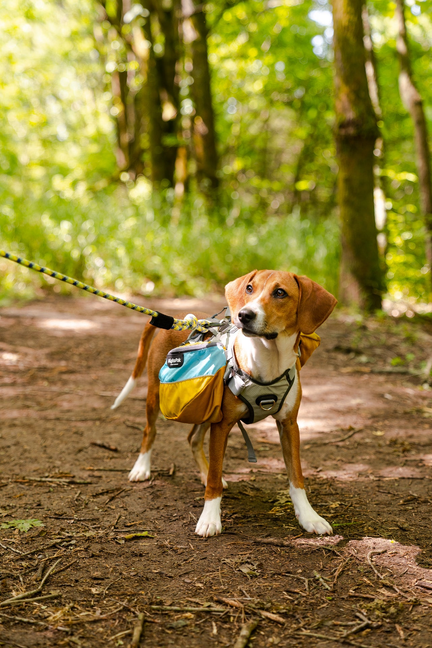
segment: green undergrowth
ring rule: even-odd
[[[279,215],[270,217],[251,212],[241,206],[221,207],[207,210],[201,198],[191,199],[179,206],[169,196],[164,199],[152,196],[136,186],[128,192],[117,189],[110,192],[89,193],[71,200],[56,195],[35,199],[31,196],[9,197],[0,208],[0,246],[6,250],[100,288],[121,291],[133,291],[147,296],[200,295],[221,291],[227,282],[256,268],[282,269],[308,275],[331,291],[336,293],[339,252],[338,226],[334,218],[320,219],[302,218],[299,213]],[[0,302],[32,297],[40,286],[51,286],[57,291],[70,292],[76,290],[4,259],[0,259]]]

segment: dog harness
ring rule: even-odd
[[[239,330],[236,326],[230,323],[227,330],[222,326],[220,332],[221,338],[228,337],[224,345],[227,350],[227,365],[224,378],[225,383],[233,394],[241,400],[248,407],[248,414],[240,419],[246,424],[256,423],[271,415],[277,414],[281,409],[295,381],[296,373],[296,365],[294,365],[277,378],[269,382],[260,382],[239,368],[235,355],[234,348],[235,333]]]

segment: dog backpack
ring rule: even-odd
[[[160,405],[161,411],[165,418],[185,423],[200,424],[205,421],[218,422],[222,419],[221,407],[224,388],[224,377],[227,360],[224,347],[221,343],[210,340],[210,342],[186,344],[171,350],[168,354],[165,363],[159,372],[160,386]]]

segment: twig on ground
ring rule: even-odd
[[[79,484],[92,484],[93,482],[71,478],[73,479],[59,478],[43,477],[39,478],[33,477],[24,477],[20,478],[12,478],[8,481],[20,483],[31,482],[54,483],[62,485]]]
[[[69,622],[68,626],[69,625],[74,625],[84,623],[103,621],[104,620],[121,611],[125,606],[124,605],[121,607],[117,608],[111,612],[108,613],[104,615],[98,616],[93,617],[89,619],[83,618]]]
[[[27,599],[32,597],[39,593],[42,589],[48,578],[61,560],[60,557],[48,570],[41,582],[39,586],[35,589],[30,591],[24,592],[4,601],[0,602],[0,607],[8,605],[12,602],[22,599]]]
[[[314,570],[314,572],[313,572],[315,577],[327,590],[331,590],[331,586],[330,586],[326,583],[324,579],[318,572]]]
[[[0,542],[0,546],[5,549],[21,555],[27,555],[25,554],[24,554],[20,551],[14,548],[8,546],[1,543]]]
[[[25,623],[29,623],[39,625],[46,627],[50,624],[46,623],[38,620],[21,617],[15,616],[7,615],[3,613],[0,613],[0,617],[3,618],[18,621]]]
[[[138,648],[140,641],[140,640],[144,625],[144,618],[145,618],[143,613],[139,613],[138,615],[138,619],[135,626],[134,625],[132,640],[130,646],[130,648]]]
[[[253,620],[248,622],[243,625],[234,645],[233,648],[245,648],[247,645],[252,634],[256,628],[259,622],[257,618]]]
[[[113,452],[117,452],[119,451],[117,447],[104,442],[92,441],[91,440],[90,445],[102,448]]]
[[[107,639],[107,642],[110,642],[114,640],[127,635],[132,634],[132,630],[125,630],[127,631],[123,631]]]
[[[304,581],[305,585],[306,593],[309,594],[309,580],[308,578],[293,574],[287,572],[282,575],[287,576],[299,579]]]
[[[123,422],[127,427],[139,430],[141,432],[143,431],[143,427],[144,426],[136,424],[127,422],[129,421],[124,420]]]
[[[255,610],[253,611],[259,612],[260,615],[268,619],[283,625],[285,624],[286,620],[280,616],[274,613],[269,612],[264,610]]]
[[[223,613],[227,611],[226,608],[196,607],[184,607],[174,606],[154,605],[150,605],[149,608],[155,610],[170,612],[196,612],[219,613]]]
[[[121,494],[124,492],[132,490],[132,488],[123,488],[118,491],[111,496],[103,503],[102,508],[103,508],[109,503],[119,496]]]
[[[351,559],[351,557],[349,557],[339,565],[334,576],[333,581],[330,589],[334,589],[335,586],[338,578],[347,565]]]
[[[235,599],[227,598],[218,596],[214,596],[213,598],[214,600],[236,608],[242,609],[245,607],[242,603]]]
[[[58,598],[61,594],[58,590],[57,592],[53,592],[49,594],[34,598],[30,598],[20,599],[13,601],[11,601],[8,605],[10,606],[19,605],[27,603],[32,603],[50,599]]]
[[[367,555],[367,561],[370,566],[373,570],[374,572],[381,580],[384,579],[384,576],[378,572],[378,571],[373,564],[371,560],[372,556],[374,555],[378,555],[386,552],[387,550],[385,549],[381,549],[383,550],[371,550]]]
[[[332,440],[324,441],[320,441],[316,442],[318,446],[319,445],[324,445],[342,442],[349,439],[357,433],[363,430],[363,428],[357,428],[351,431],[346,435],[342,437]]]

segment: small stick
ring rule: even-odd
[[[234,648],[246,648],[247,645],[252,634],[256,628],[259,622],[258,619],[255,619],[245,624],[244,623],[233,647]]]
[[[372,556],[374,555],[378,555],[386,552],[388,550],[384,549],[382,550],[374,550],[370,551],[367,555],[367,561],[370,566],[378,577],[381,579],[385,578],[384,577],[383,575],[379,573],[373,564],[371,560]]]
[[[283,625],[285,624],[285,619],[278,615],[277,614],[262,610],[258,610],[259,614],[265,618],[269,619]]]
[[[137,622],[133,630],[133,634],[132,639],[130,646],[130,648],[138,648],[140,641],[144,625],[144,615],[143,613],[139,613]]]
[[[123,421],[124,425],[128,426],[127,427],[139,430],[141,432],[143,431],[143,427],[141,424],[141,426],[136,424],[130,423],[126,421]]]
[[[42,600],[58,598],[62,594],[59,592],[53,592],[53,593],[34,598],[23,599],[15,600],[17,601],[12,601],[8,604],[11,606],[16,605],[20,605],[24,603],[34,602],[38,602]]]
[[[183,607],[173,606],[153,605],[148,606],[155,610],[181,612],[203,612],[220,613],[227,612],[226,608],[220,608],[198,607]]]
[[[350,557],[344,561],[341,562],[337,569],[332,582],[331,589],[334,589],[335,586],[338,578],[347,565],[351,559],[351,557]]]
[[[314,570],[314,572],[313,572],[315,577],[327,590],[331,590],[331,587],[325,582],[323,578],[319,573]]]
[[[1,543],[0,542],[0,546],[5,549],[9,550],[13,552],[21,555],[25,555],[25,554],[18,550],[8,546]]]
[[[343,437],[337,439],[326,441],[322,441],[318,442],[318,445],[324,445],[336,443],[341,442],[347,440],[353,436],[357,433],[363,430],[363,428],[359,428],[353,430],[348,434]]]
[[[80,484],[92,484],[93,482],[83,480],[75,479],[56,478],[46,477],[37,478],[33,477],[25,477],[21,478],[14,478],[9,481],[20,483],[24,483],[29,481],[34,482],[52,483],[56,483],[61,485]]]
[[[132,630],[125,630],[127,631],[123,631],[107,639],[107,642],[110,642],[117,638],[119,638],[126,635],[132,634]]]
[[[111,445],[107,443],[95,441],[90,441],[90,445],[98,447],[114,452],[118,452],[118,448],[115,446]]]
[[[0,607],[8,605],[12,602],[22,599],[26,599],[32,597],[37,594],[41,591],[46,581],[57,565],[63,558],[59,558],[48,570],[42,580],[40,584],[36,589],[19,594],[4,601],[0,602]]]
[[[213,596],[214,600],[236,608],[243,609],[244,605],[238,601],[234,599],[226,598],[225,597]]]
[[[116,498],[121,494],[126,491],[129,491],[133,489],[129,488],[123,488],[115,493],[111,496],[103,503],[102,508],[104,508],[108,503],[112,501]]]
[[[22,617],[13,616],[4,614],[5,613],[0,613],[0,617],[12,620],[20,621],[21,622],[34,624],[41,625],[47,627],[49,624],[43,622],[38,620],[30,619]]]

